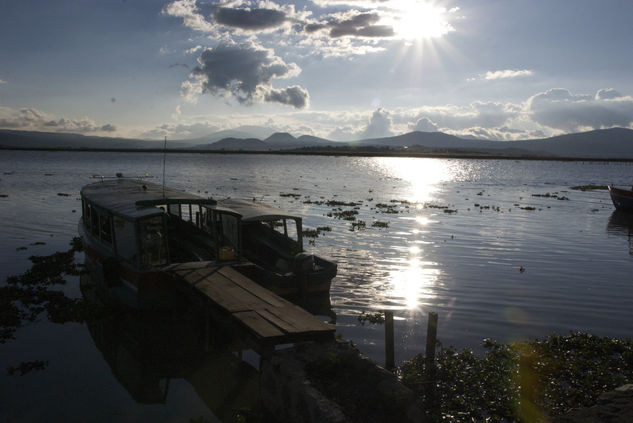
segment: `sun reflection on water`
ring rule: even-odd
[[[410,217],[400,217],[401,221],[408,221],[409,230],[397,234],[402,236],[404,244],[397,248],[398,257],[390,261],[388,272],[388,292],[384,293],[397,305],[395,307],[410,310],[420,309],[430,304],[437,297],[440,272],[438,264],[427,259],[425,250],[430,244],[426,237],[433,222],[425,213],[425,203],[431,203],[437,200],[441,183],[452,179],[452,172],[449,162],[445,160],[418,158],[376,158],[375,164],[389,177],[403,181],[406,188],[399,193],[405,197],[394,200],[412,202],[410,210],[412,214]]]
[[[395,265],[389,274],[390,288],[390,296],[399,303],[399,306],[411,310],[421,307],[424,303],[436,297],[435,288],[439,271],[436,267],[436,263],[425,261],[418,255],[413,253],[410,257],[402,260],[399,264]]]
[[[428,202],[433,199],[433,195],[438,189],[438,184],[451,179],[451,173],[448,163],[444,160],[421,158],[375,158],[377,165],[383,169],[389,176],[401,179],[409,184],[409,191],[407,201],[416,202]]]

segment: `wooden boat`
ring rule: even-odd
[[[306,253],[303,246],[302,218],[284,211],[256,201],[230,199],[217,201],[223,209],[232,210],[240,216],[242,247],[241,252],[246,259],[257,265],[255,269],[242,268],[243,271],[254,271],[249,276],[277,294],[287,296],[323,293],[329,293],[331,281],[337,274],[337,265],[332,261],[316,255]]]
[[[79,231],[84,243],[87,259],[101,267],[103,278],[102,289],[107,291],[119,302],[141,309],[185,306],[180,296],[174,294],[175,284],[171,273],[165,270],[176,263],[203,262],[228,264],[280,295],[290,295],[307,291],[304,284],[297,284],[294,275],[300,275],[312,288],[309,292],[329,292],[330,281],[336,272],[336,264],[329,266],[329,278],[326,283],[320,276],[324,267],[321,259],[298,258],[289,264],[305,266],[298,269],[286,269],[282,283],[269,283],[271,275],[276,276],[277,263],[268,261],[275,258],[262,250],[251,251],[257,247],[250,241],[252,235],[247,236],[248,256],[242,254],[244,209],[233,210],[210,199],[137,179],[116,177],[87,185],[81,189],[82,215],[79,224]],[[292,250],[278,250],[293,255],[287,257],[292,260],[302,249],[299,217],[299,240],[292,245]],[[274,244],[278,242],[276,236],[267,243]],[[257,261],[248,261],[248,257],[254,257]]]
[[[616,209],[620,211],[633,212],[633,189],[621,189],[610,186],[608,187],[612,201]]]

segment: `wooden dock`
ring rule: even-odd
[[[211,262],[198,262],[171,266],[169,270],[176,278],[183,281],[206,300],[216,312],[236,322],[252,336],[260,347],[264,349],[280,344],[310,341],[332,340],[335,329],[298,306],[276,295],[242,274],[230,266]]]

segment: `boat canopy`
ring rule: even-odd
[[[291,219],[299,222],[301,221],[301,217],[287,213],[286,211],[264,204],[253,201],[236,199],[218,200],[218,208],[221,209],[225,208],[233,211],[237,213],[241,216],[241,220],[245,223],[263,221],[274,221],[284,219]]]
[[[140,180],[117,178],[89,184],[81,190],[82,197],[100,207],[122,216],[134,219],[165,213],[162,209],[157,209],[157,205],[178,204],[184,203],[211,206],[216,206],[216,200],[208,199],[176,189],[163,186]]]

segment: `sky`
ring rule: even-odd
[[[633,128],[633,2],[614,0],[314,0],[310,1],[176,0],[0,0],[0,128],[148,139],[193,139],[224,130],[245,127],[257,135],[272,131],[315,136],[341,141],[397,135],[414,131],[439,131],[455,135],[507,141],[538,138],[615,126]]]

